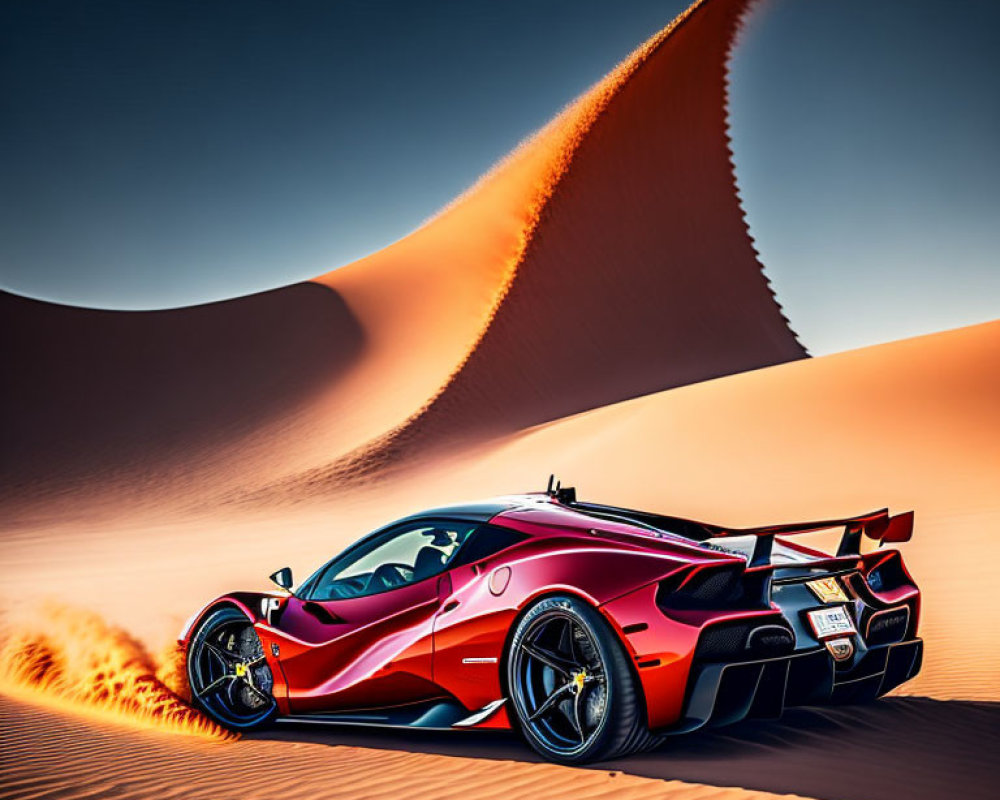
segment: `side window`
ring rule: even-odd
[[[447,567],[463,543],[476,526],[471,523],[430,522],[423,520],[419,522],[394,528],[360,544],[332,562],[320,576],[310,593],[310,599],[322,601],[366,596],[387,591],[424,580],[440,573]]]
[[[490,556],[525,540],[530,537],[525,534],[505,528],[488,525],[481,525],[469,535],[450,565],[451,567],[470,564]]]

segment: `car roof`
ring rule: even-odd
[[[563,502],[546,493],[537,493],[502,496],[481,501],[444,506],[419,512],[399,521],[405,522],[423,519],[449,519],[485,523],[493,519],[530,511],[552,511],[558,513],[560,526],[577,528],[587,530],[593,527],[596,520],[617,523],[643,533],[671,534],[680,538],[697,541],[708,538],[708,526],[680,518],[664,516],[622,508],[573,501]]]
[[[565,490],[562,495],[543,492],[501,496],[484,500],[439,507],[420,512],[399,520],[395,524],[423,520],[447,519],[481,523],[516,519],[525,520],[527,514],[533,523],[563,529],[592,530],[596,524],[610,532],[609,524],[619,533],[639,534],[648,541],[650,536],[657,539],[696,544],[712,537],[719,527],[682,518],[617,507],[577,501],[573,490]]]
[[[512,496],[481,501],[443,506],[422,511],[400,519],[394,524],[425,519],[446,519],[485,523],[503,512],[525,504],[519,498]]]

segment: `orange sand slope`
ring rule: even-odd
[[[761,273],[736,196],[727,135],[726,64],[746,1],[700,3],[656,36],[425,227],[369,258],[303,285],[200,308],[150,313],[94,312],[0,296],[0,332],[10,345],[9,384],[0,408],[0,436],[8,456],[0,465],[0,485],[7,508],[103,492],[136,504],[181,495],[186,501],[232,499],[271,485],[270,498],[329,492],[339,476],[354,479],[417,444],[441,443],[443,436],[492,436],[617,400],[804,356]]]
[[[765,369],[616,404],[532,430],[486,451],[437,481],[473,496],[484,490],[512,489],[552,469],[577,485],[586,497],[739,526],[800,519],[824,519],[888,506],[895,510],[915,509],[916,533],[902,551],[925,593],[921,630],[927,639],[924,672],[903,690],[943,698],[1000,699],[1000,608],[993,594],[1000,554],[1000,321]]]
[[[364,466],[382,449],[417,439],[420,445],[469,432],[503,432],[640,394],[804,356],[768,288],[750,241],[735,189],[726,118],[726,66],[745,3],[727,0],[697,5],[642,47],[524,148],[521,157],[545,154],[545,167],[506,280],[477,341],[434,399],[409,420],[407,431],[358,454]],[[351,293],[341,281],[349,269],[325,278],[351,301]],[[508,181],[507,170],[500,170],[492,180]],[[475,191],[466,204],[481,200]]]
[[[0,497],[9,503],[55,499],[65,493],[92,498],[94,492],[112,494],[118,501],[141,502],[146,495],[161,496],[164,482],[172,482],[182,491],[196,486],[192,476],[209,472],[225,484],[225,466],[295,432],[302,433],[302,411],[355,365],[364,351],[364,332],[342,298],[325,286],[304,284],[235,301],[164,312],[117,312],[72,308],[0,294],[0,337],[4,343],[4,388],[0,396]]]

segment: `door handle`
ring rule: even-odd
[[[453,610],[459,606],[459,602],[455,600],[452,600],[445,605],[442,609],[440,613],[442,614],[447,613]]]

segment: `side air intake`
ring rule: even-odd
[[[724,564],[696,567],[673,574],[661,582],[657,594],[657,604],[666,611],[709,610],[757,610],[770,608],[770,570],[747,570],[741,563]]]

